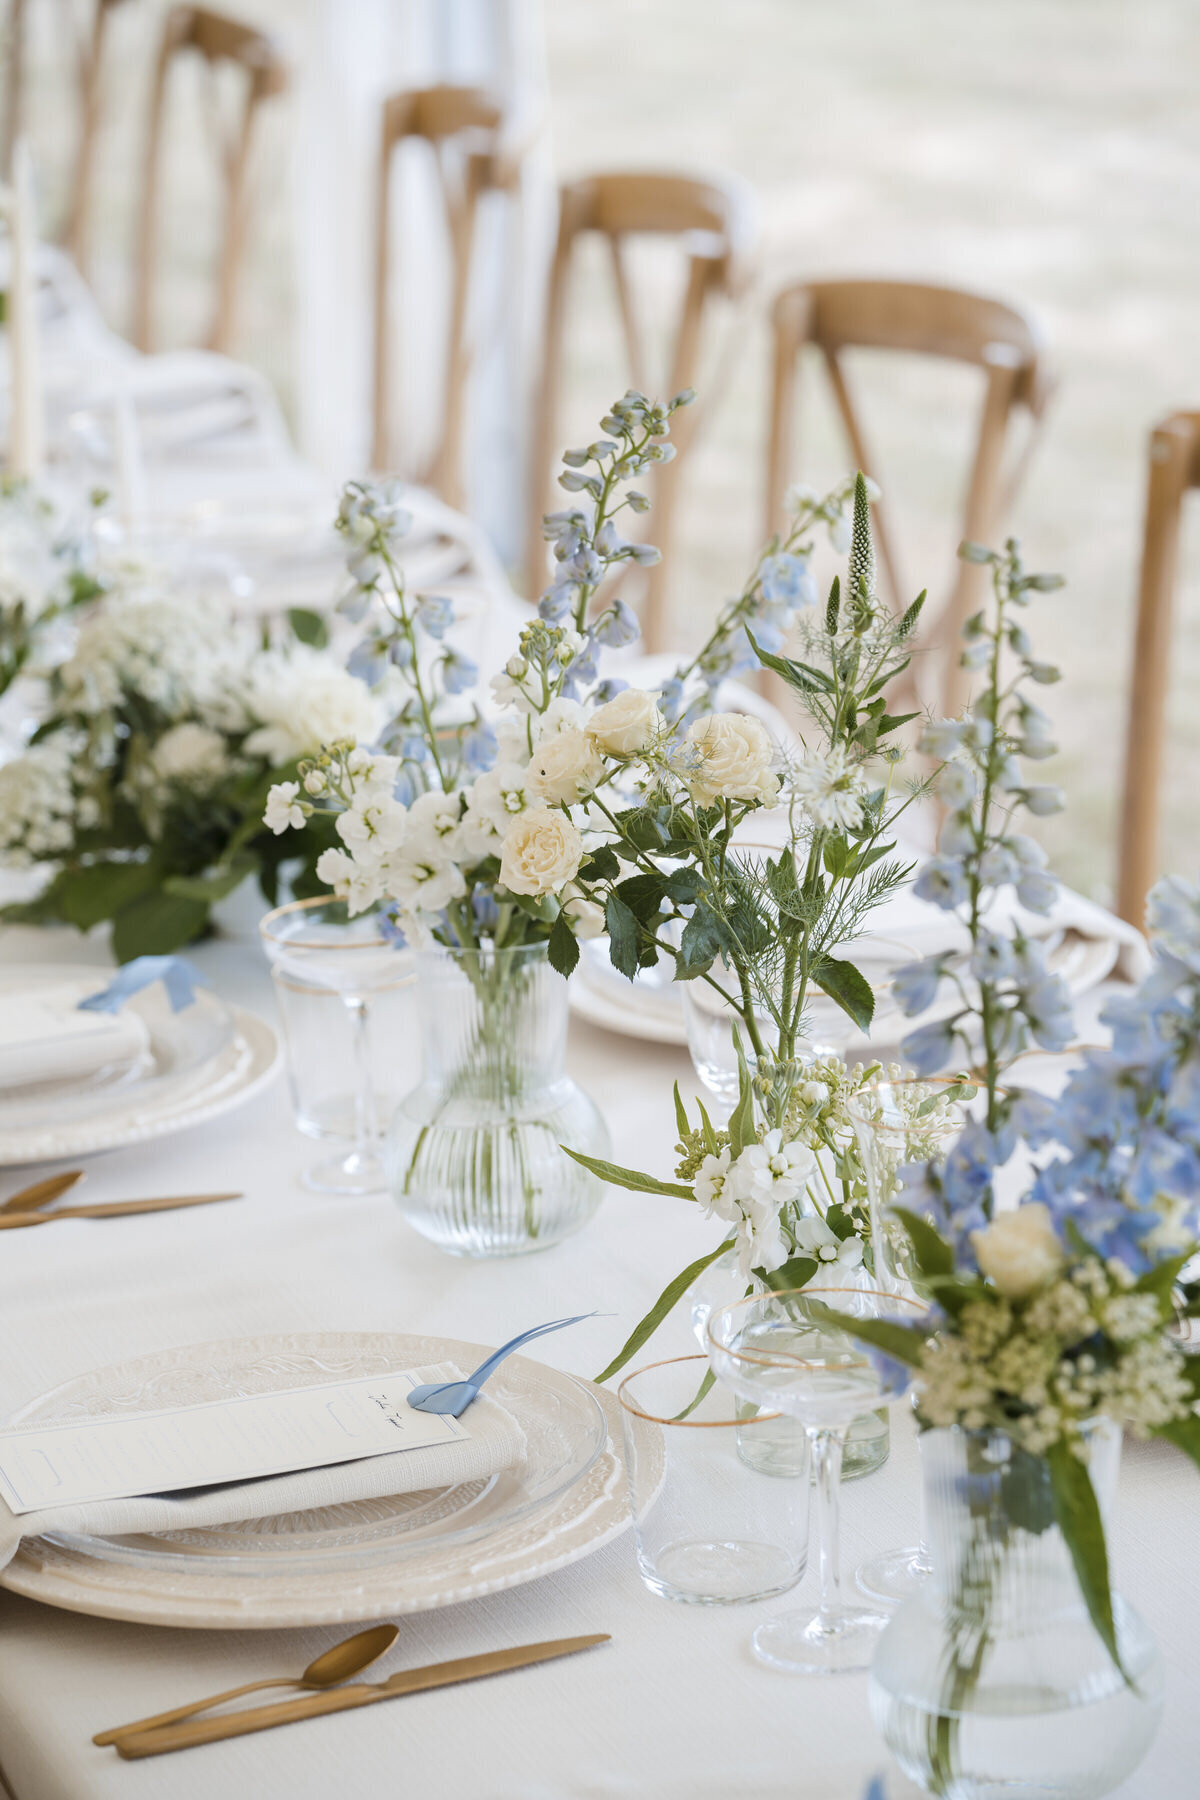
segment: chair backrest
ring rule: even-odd
[[[168,81],[175,58],[187,52],[195,53],[213,68],[223,64],[239,68],[246,76],[240,121],[230,141],[219,144],[225,193],[225,209],[217,278],[217,293],[208,347],[228,351],[234,336],[236,303],[248,223],[248,177],[255,116],[262,101],[287,87],[287,69],[271,39],[257,29],[204,8],[180,4],[168,12],[152,88],[144,185],[139,226],[134,333],[135,342],[144,352],[153,349],[153,292],[158,232],[159,194]]]
[[[1151,434],[1143,543],[1128,720],[1122,813],[1118,849],[1118,913],[1131,923],[1142,928],[1146,895],[1157,875],[1165,719],[1183,501],[1189,489],[1200,488],[1200,412],[1180,412],[1163,419]]]
[[[510,192],[517,188],[525,142],[516,138],[499,102],[475,87],[443,85],[397,93],[383,103],[377,213],[372,467],[379,471],[391,469],[395,454],[392,425],[391,231],[392,179],[396,149],[407,140],[423,140],[432,150],[445,214],[451,257],[451,295],[441,432],[428,468],[417,477],[454,507],[463,507],[465,487],[462,461],[464,410],[472,356],[467,331],[477,208],[481,194],[489,190]]]
[[[857,467],[884,485],[850,394],[842,358],[843,350],[864,348],[940,357],[979,367],[985,376],[984,401],[968,481],[959,538],[993,542],[1025,468],[1025,457],[1005,471],[1013,410],[1023,408],[1037,422],[1050,392],[1043,340],[1028,316],[1001,302],[958,290],[892,281],[841,280],[798,284],[781,291],[773,305],[774,365],[766,476],[766,535],[780,529],[794,437],[799,356],[808,344],[820,351]],[[923,697],[952,714],[966,701],[966,682],[957,657],[960,627],[977,604],[981,568],[959,563],[953,589],[939,615],[926,614],[923,640],[929,644],[931,623],[945,660],[939,693]],[[914,598],[902,585],[886,506],[877,502],[873,522],[885,594],[899,611]]]
[[[753,210],[746,186],[732,177],[702,179],[683,175],[632,171],[592,175],[564,185],[560,192],[559,230],[548,287],[542,376],[534,426],[526,552],[528,590],[535,599],[547,582],[541,518],[552,499],[551,478],[558,446],[558,407],[564,349],[567,291],[573,253],[580,238],[591,233],[607,240],[632,385],[666,399],[695,382],[705,312],[714,295],[739,296],[747,286]],[[687,281],[665,385],[650,381],[625,254],[626,239],[642,235],[676,238],[687,261]],[[649,572],[642,625],[648,651],[662,648],[665,597],[678,462],[658,465],[652,475],[652,539],[664,552],[663,562]],[[679,450],[696,434],[697,407],[676,414],[672,438]]]
[[[76,46],[76,67],[79,101],[79,117],[73,170],[63,231],[63,243],[81,273],[87,277],[90,258],[90,234],[96,140],[101,116],[101,79],[109,14],[122,0],[92,0],[91,22]]]

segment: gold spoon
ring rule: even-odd
[[[57,1199],[83,1179],[85,1174],[84,1170],[72,1170],[40,1181],[18,1191],[0,1205],[0,1213],[16,1213],[37,1210]]]
[[[256,1681],[196,1702],[94,1735],[93,1743],[102,1746],[112,1744],[117,1738],[182,1721],[197,1713],[252,1692],[279,1686],[289,1686],[322,1690],[332,1688],[375,1662],[391,1648],[399,1634],[398,1626],[387,1624],[363,1631],[330,1648],[312,1662],[298,1679],[287,1677]]]

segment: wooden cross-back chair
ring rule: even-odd
[[[558,450],[559,414],[568,283],[575,246],[588,233],[607,241],[632,386],[665,399],[695,383],[705,315],[714,296],[738,297],[747,287],[753,216],[747,188],[738,180],[643,172],[598,173],[562,186],[557,244],[549,280],[543,368],[534,429],[527,542],[527,584],[534,599],[547,583],[542,514],[555,503],[552,476]],[[687,261],[687,281],[665,385],[656,386],[649,377],[625,253],[627,239],[646,235],[675,238]],[[647,650],[663,648],[665,583],[669,565],[673,514],[678,485],[678,461],[656,466],[648,483],[654,504],[649,523],[652,540],[663,552],[663,562],[649,572],[642,623]],[[699,409],[694,405],[676,414],[671,439],[679,452],[695,436]]]
[[[1132,677],[1129,702],[1123,800],[1118,850],[1118,912],[1139,929],[1143,926],[1146,895],[1158,873],[1162,770],[1169,684],[1169,660],[1174,617],[1183,503],[1189,490],[1200,488],[1200,412],[1182,412],[1166,417],[1151,433],[1147,491]]]
[[[109,15],[122,0],[93,0],[90,24],[84,31],[75,47],[76,72],[79,100],[79,119],[73,170],[62,241],[82,275],[87,276],[90,260],[90,231],[96,142],[101,117],[102,73]]]
[[[958,538],[993,543],[1025,471],[1033,435],[1051,389],[1041,335],[1031,319],[1013,307],[979,295],[941,287],[880,280],[837,280],[795,284],[778,294],[772,309],[774,345],[773,386],[767,458],[767,536],[784,524],[783,502],[794,445],[799,354],[810,344],[820,352],[857,467],[883,485],[848,388],[842,351],[863,348],[939,357],[977,366],[984,374],[984,397]],[[966,677],[956,657],[960,628],[976,605],[982,568],[960,562],[952,590],[939,616],[923,620],[923,642],[931,643],[931,623],[946,664],[940,692],[923,697],[950,715],[959,711],[967,698]],[[901,580],[886,502],[873,507],[874,532],[884,594],[899,611],[914,599]],[[1024,454],[1013,460],[1008,441],[1015,411],[1026,411],[1032,423]]]
[[[257,113],[263,100],[286,89],[287,69],[270,37],[239,21],[201,7],[180,4],[168,12],[152,87],[144,184],[139,225],[135,304],[134,339],[140,349],[150,351],[154,345],[153,300],[159,217],[159,198],[167,90],[173,64],[178,57],[191,51],[215,69],[224,64],[245,72],[245,90],[240,119],[231,140],[218,144],[224,184],[224,220],[218,261],[216,302],[207,345],[214,350],[228,350],[234,337],[237,299],[247,238],[250,159]]]
[[[395,454],[392,423],[391,232],[392,178],[397,148],[407,140],[423,140],[432,150],[445,214],[451,258],[451,295],[441,432],[427,469],[418,478],[454,507],[463,508],[465,496],[462,460],[465,401],[473,353],[466,332],[479,199],[487,191],[515,192],[530,132],[518,133],[497,100],[475,87],[441,85],[396,93],[383,103],[377,211],[372,465],[378,472],[392,467]]]

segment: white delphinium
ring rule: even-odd
[[[287,650],[267,652],[253,660],[245,686],[246,705],[254,726],[246,740],[246,751],[278,765],[317,753],[324,745],[347,740],[368,743],[377,735],[387,713],[383,698],[322,652],[302,644]]]

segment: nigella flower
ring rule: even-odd
[[[450,647],[441,660],[442,680],[447,693],[453,695],[464,693],[476,686],[479,676],[478,664],[457,650]]]
[[[488,722],[477,715],[475,723],[464,735],[462,742],[462,753],[465,766],[474,773],[481,774],[494,767],[499,749],[496,734]]]
[[[934,1003],[943,974],[947,957],[943,954],[900,966],[892,973],[892,991],[905,1016],[912,1017],[924,1012]]]
[[[404,764],[397,773],[392,796],[402,805],[410,809],[420,793],[424,791],[424,784],[418,780],[417,769],[413,764]]]
[[[763,595],[769,603],[783,602],[796,610],[813,605],[816,599],[816,587],[807,559],[788,553],[780,553],[763,559],[759,572]]]
[[[594,640],[605,647],[614,649],[624,647],[636,641],[640,635],[640,626],[636,615],[628,604],[620,598],[615,598],[609,609],[599,618],[593,629]]]
[[[904,1060],[911,1065],[916,1075],[924,1077],[939,1072],[951,1060],[955,1042],[955,1034],[950,1021],[938,1021],[921,1028],[905,1037],[900,1047]]]
[[[476,887],[473,892],[471,902],[472,909],[479,931],[483,934],[494,934],[499,922],[499,907],[493,894],[483,887]]]
[[[960,862],[948,856],[938,855],[928,860],[921,870],[912,890],[916,896],[946,910],[950,910],[964,903],[969,896],[965,872]]]
[[[425,595],[418,600],[415,611],[416,622],[432,638],[441,639],[454,621],[454,608],[451,599],[441,596]]]

